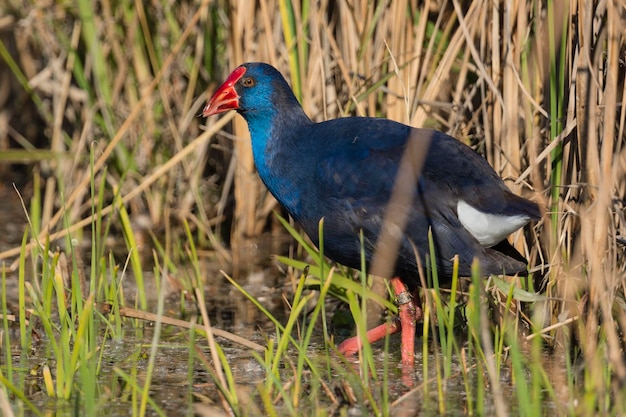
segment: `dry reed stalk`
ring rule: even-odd
[[[229,63],[223,66],[229,69],[244,61],[257,60],[267,61],[279,68],[289,80],[292,71],[287,65],[290,48],[298,48],[298,69],[305,74],[303,104],[306,111],[318,120],[340,116],[346,107],[348,98],[356,104],[356,115],[383,115],[395,120],[410,121],[412,125],[423,126],[429,118],[444,124],[446,130],[456,131],[465,121],[459,112],[451,109],[466,109],[479,91],[471,89],[469,97],[465,91],[469,78],[477,76],[483,92],[482,106],[478,118],[471,120],[469,126],[483,133],[489,160],[504,177],[516,178],[528,163],[527,153],[538,155],[537,147],[527,151],[520,144],[518,121],[520,93],[519,69],[523,43],[527,35],[527,27],[516,23],[526,21],[520,14],[529,12],[523,7],[502,10],[483,2],[472,2],[466,11],[456,4],[445,7],[436,14],[434,30],[439,30],[445,42],[436,43],[433,37],[426,41],[427,23],[433,20],[432,10],[419,7],[415,2],[394,2],[388,7],[372,8],[367,1],[337,2],[331,10],[311,8],[304,22],[302,12],[295,13],[301,29],[306,27],[311,37],[304,39],[302,32],[297,33],[294,45],[285,45],[282,32],[271,29],[273,23],[281,22],[279,3],[265,0],[258,6],[244,9],[236,2],[231,3],[229,50]],[[258,234],[267,220],[265,215],[273,205],[261,203],[270,200],[259,181],[254,178],[252,163],[245,126],[237,124],[234,131],[239,139],[235,144],[238,161],[235,178],[236,220],[238,224],[233,232],[234,253],[238,252],[237,241],[241,236]],[[388,80],[370,94],[360,98],[360,94],[387,74],[396,72]],[[339,81],[334,89],[326,82],[333,73]],[[520,235],[517,239],[521,249],[530,247]],[[308,56],[301,56],[303,42],[307,45]],[[409,10],[420,13],[418,18],[408,13]],[[485,24],[491,24],[491,31],[483,30]],[[449,88],[450,80],[456,81],[454,89]],[[504,29],[498,23],[504,19]]]
[[[34,6],[28,40],[20,39],[23,71],[44,100],[42,109],[53,137],[50,148],[74,153],[72,164],[63,164],[45,181],[44,224],[57,229],[63,215],[70,211],[69,222],[77,226],[88,213],[86,142],[96,140],[97,173],[113,152],[122,166],[132,158],[136,170],[121,183],[111,174],[107,183],[137,197],[128,202],[138,212],[149,211],[152,222],[159,223],[176,201],[178,183],[190,183],[195,190],[205,182],[201,168],[214,149],[203,148],[181,164],[181,169],[157,181],[146,172],[149,163],[164,163],[152,154],[167,141],[175,152],[184,148],[183,138],[199,136],[194,111],[202,100],[195,88],[210,79],[223,78],[232,68],[245,61],[266,61],[275,66],[302,91],[302,105],[315,121],[349,114],[385,116],[417,126],[434,126],[476,146],[505,179],[520,179],[508,185],[527,195],[530,187],[541,205],[552,210],[536,230],[514,236],[516,245],[547,278],[547,293],[553,298],[544,310],[546,326],[579,313],[577,296],[589,287],[592,305],[606,309],[616,289],[623,289],[624,258],[614,236],[624,231],[624,219],[611,200],[624,200],[625,177],[623,65],[624,35],[617,28],[624,21],[615,2],[594,4],[587,2],[559,3],[555,15],[566,18],[546,21],[544,4],[538,2],[506,3],[449,1],[437,9],[432,3],[407,0],[372,5],[367,0],[310,3],[314,6],[304,11],[300,3],[265,0],[252,4],[242,0],[226,1],[222,14],[210,15],[205,3],[198,16],[203,26],[225,24],[225,53],[216,57],[220,75],[206,73],[202,67],[187,74],[182,62],[191,62],[194,69],[200,67],[208,39],[199,31],[174,48],[181,57],[159,64],[157,57],[163,53],[164,40],[157,41],[159,34],[170,33],[166,23],[155,21],[148,8],[127,15],[104,0],[101,15],[93,17],[110,75],[108,93],[96,91],[92,109],[87,107],[87,94],[68,81],[75,66],[42,11]],[[204,224],[219,218],[230,192],[237,202],[232,235],[234,264],[244,261],[238,256],[248,237],[260,234],[266,226],[275,203],[256,176],[244,121],[234,118],[233,162],[235,188],[232,192],[225,181],[219,208],[201,202],[198,191],[185,189],[179,206],[181,215]],[[566,61],[562,132],[550,144],[547,131],[553,120],[549,120],[550,54],[546,47],[550,24],[560,46],[560,36],[565,35]],[[550,153],[561,145],[563,152],[560,182],[553,177]],[[39,58],[27,52],[36,32],[50,45]],[[87,28],[78,24],[67,26],[70,48]],[[53,211],[60,205],[58,178],[64,178],[66,207]],[[94,63],[91,57],[83,57],[84,74],[92,74]],[[76,120],[81,127],[72,131],[65,128],[62,120]],[[194,5],[180,7],[180,19],[195,12]],[[288,21],[280,11],[292,10],[294,22],[287,32]],[[229,147],[229,140],[216,139],[214,144]],[[47,68],[38,68],[38,61],[50,62]],[[125,148],[115,149],[107,138]],[[200,207],[198,216],[191,213],[193,207]],[[106,103],[114,98],[113,112]],[[123,37],[117,29],[129,28]],[[170,72],[157,68],[172,65]],[[189,78],[176,78],[182,72]],[[135,190],[146,190],[140,197]]]
[[[606,52],[606,61],[599,62],[598,69],[602,68],[604,73],[602,101],[598,103],[603,125],[599,130],[598,141],[595,145],[599,151],[598,160],[594,162],[596,176],[591,181],[598,185],[593,202],[586,211],[581,236],[585,232],[583,244],[584,256],[589,259],[588,271],[590,308],[592,312],[598,311],[602,316],[602,328],[606,335],[608,344],[608,356],[613,369],[620,381],[626,381],[626,365],[624,361],[620,338],[616,331],[616,325],[612,311],[617,289],[624,277],[617,274],[614,237],[608,234],[616,229],[612,227],[613,196],[616,180],[615,161],[617,106],[617,91],[619,86],[624,87],[623,81],[618,83],[620,57],[623,43],[623,34],[624,20],[618,12],[618,5],[609,1],[607,7],[606,41],[608,46]],[[604,383],[603,376],[597,369],[592,372],[593,379],[599,389]],[[595,323],[589,319],[586,329],[588,334],[593,330]],[[591,345],[589,350],[594,356],[599,357],[595,350],[595,346]],[[594,318],[595,312],[590,317]]]
[[[50,92],[50,99],[42,100],[39,112],[50,116],[50,128],[54,135],[54,150],[58,152],[70,145],[74,158],[71,164],[59,164],[58,168],[48,176],[44,193],[43,230],[39,241],[43,241],[46,235],[63,236],[70,230],[77,230],[79,224],[85,224],[84,220],[76,220],[89,213],[91,207],[88,197],[90,175],[86,142],[95,144],[95,182],[99,183],[100,170],[107,162],[107,158],[116,151],[115,145],[123,144],[137,150],[135,162],[140,162],[142,149],[149,153],[152,147],[140,142],[134,142],[138,137],[151,143],[154,138],[150,133],[157,130],[156,123],[146,123],[143,114],[150,111],[155,102],[150,92],[175,83],[167,82],[157,85],[161,77],[171,77],[172,73],[167,70],[190,36],[193,25],[199,17],[200,12],[185,21],[190,25],[177,39],[177,43],[172,46],[172,53],[164,57],[163,68],[155,70],[155,74],[141,90],[136,89],[136,79],[131,76],[113,78],[115,108],[120,114],[111,114],[104,110],[105,105],[100,101],[89,108],[87,101],[88,94],[73,85],[67,86],[68,73],[74,68],[75,51],[64,52],[65,45],[58,43],[57,21],[51,19],[36,5],[31,5],[33,19],[23,22],[31,26],[30,37],[23,40],[26,45],[17,51],[25,61],[29,59],[32,50],[28,45],[37,43],[40,38],[49,41],[46,48],[34,48],[42,54],[36,58],[38,63],[49,63],[49,66],[31,74],[29,84],[34,91],[39,92],[45,97]],[[106,38],[118,40],[117,26],[108,23],[120,17],[111,15],[105,1],[103,5],[104,16],[94,16],[93,22]],[[110,44],[115,46],[104,49],[105,56],[112,62],[111,71],[119,70],[121,74],[128,74],[131,70],[125,54],[118,55],[115,41]],[[68,48],[77,48],[77,37],[85,32],[84,26],[77,24],[68,26],[74,30]],[[111,136],[95,127],[93,121],[96,114],[104,118],[104,124],[110,131]],[[89,78],[92,62],[90,57],[81,56],[81,63],[84,67],[83,76]],[[136,190],[134,181],[138,172],[120,186]],[[124,120],[124,111],[129,108],[128,102],[134,103],[128,119]],[[14,256],[15,251],[5,251],[0,257]],[[62,180],[63,191],[59,192],[58,179]],[[65,16],[71,21],[77,22],[76,16]],[[69,228],[55,234],[54,230],[62,229],[69,224]],[[55,206],[61,206],[52,217],[51,214]],[[121,116],[121,120],[112,120],[112,116]],[[111,143],[102,139],[112,137]],[[52,9],[54,14],[62,9]],[[38,38],[33,36],[36,29]],[[66,124],[60,125],[61,118]],[[139,163],[144,169],[147,165]],[[114,183],[113,177],[107,177]],[[133,50],[131,43],[128,50]],[[171,120],[177,119],[173,114]],[[181,112],[189,110],[177,109]]]

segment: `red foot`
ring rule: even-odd
[[[366,336],[369,343],[372,343],[383,338],[388,334],[396,333],[400,329],[400,325],[396,321],[391,323],[385,323],[367,331]],[[357,353],[362,347],[362,342],[360,337],[356,336],[345,340],[338,346],[338,351],[346,356],[350,356]]]
[[[403,366],[413,366],[414,362],[414,349],[416,322],[422,320],[422,311],[420,306],[414,303],[413,298],[419,299],[416,294],[411,295],[398,277],[391,279],[391,283],[399,306],[399,320],[392,323],[380,325],[368,331],[366,335],[368,342],[372,343],[383,338],[388,334],[393,334],[401,329],[401,359]],[[338,350],[343,354],[347,356],[355,354],[362,346],[361,340],[358,336],[347,339],[338,346]]]

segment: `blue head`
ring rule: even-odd
[[[290,119],[303,117],[308,120],[292,91],[280,72],[270,65],[263,63],[246,63],[236,68],[222,85],[216,91],[204,107],[202,115],[207,116],[220,113],[232,109],[237,110],[248,122],[251,131],[258,129],[269,130],[284,118],[287,123]]]

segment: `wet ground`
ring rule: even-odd
[[[385,363],[389,367],[388,388],[393,415],[441,415],[458,416],[467,414],[467,393],[458,357],[453,358],[453,376],[444,384],[445,403],[438,402],[438,386],[433,364],[437,361],[430,345],[428,375],[423,372],[422,340],[416,339],[416,371],[410,378],[417,389],[407,389],[399,364],[399,337],[391,337],[389,354],[385,353],[381,344],[376,345],[374,357],[379,374],[377,384],[381,383]],[[220,408],[216,386],[206,367],[196,359],[190,362],[188,330],[164,325],[160,338],[149,396],[169,415],[193,415],[194,404],[212,402],[216,410]],[[146,372],[154,323],[146,322],[136,327],[127,324],[119,337],[105,339],[102,344],[102,365],[97,388],[101,416],[129,416],[129,398],[132,392],[115,370],[137,369],[140,382]],[[262,345],[274,337],[274,325],[218,272],[222,267],[203,260],[203,271],[207,279],[205,294],[211,324]],[[50,364],[50,353],[45,340],[33,342],[33,349],[25,354],[19,345],[19,336],[14,326],[11,331],[11,350],[14,369],[18,378],[26,378],[27,397],[40,409],[57,416],[76,415],[76,398],[69,402],[54,401],[45,394],[40,369],[45,364]],[[252,267],[240,277],[239,282],[279,319],[284,322],[289,312],[282,296],[291,297],[291,283],[268,262],[271,253],[258,249],[269,245],[251,244],[246,262]],[[251,398],[258,384],[264,382],[265,371],[250,350],[218,337],[218,342],[223,349],[238,389],[249,392],[241,398]],[[328,400],[329,413],[337,415],[345,413],[350,416],[369,415],[370,410],[350,403],[351,378],[358,377],[358,364],[351,361],[334,367],[324,380],[340,402],[334,405]],[[4,188],[0,195],[0,252],[19,246],[27,223],[16,194]],[[165,315],[186,320],[198,312],[191,297],[184,301],[174,279],[165,283]],[[322,333],[318,328],[307,356],[322,364],[327,360]],[[17,305],[17,276],[15,270],[7,270],[7,297],[10,309]],[[155,313],[158,296],[154,276],[147,270],[145,280],[150,309]],[[502,387],[506,398],[515,390],[514,383],[506,376],[511,374],[503,371]],[[195,344],[208,359],[210,354],[206,340],[197,336]],[[129,297],[137,291],[133,278],[124,279],[125,292]],[[493,414],[492,398],[484,400],[486,414]],[[331,302],[328,306],[331,315],[336,305]],[[0,367],[5,361],[3,351],[0,357]],[[13,259],[2,261],[8,267]],[[148,407],[148,415],[157,415]],[[341,358],[332,357],[336,364]]]
[[[189,330],[173,326],[164,325],[161,330],[149,397],[168,415],[193,415],[195,403],[215,401],[219,396],[215,384],[206,367],[197,358],[190,361],[190,346],[194,344],[207,359],[211,357],[206,339],[198,335],[194,343],[189,343]],[[102,357],[97,389],[102,416],[129,416],[129,398],[131,391],[116,371],[137,370],[140,382],[145,379],[155,323],[148,321],[122,325],[122,333],[114,337],[106,336],[104,320],[98,322]],[[275,328],[271,321],[224,278],[221,269],[230,272],[228,266],[200,257],[201,272],[206,281],[204,288],[206,306],[212,326],[228,331],[253,342],[264,345],[267,338],[272,338]],[[77,415],[76,404],[82,401],[78,396],[68,402],[51,399],[45,392],[42,370],[45,365],[55,370],[53,356],[38,319],[30,317],[35,322],[31,349],[24,350],[20,344],[19,327],[16,322],[9,322],[9,337],[13,376],[18,381],[24,381],[24,392],[28,400],[41,410],[56,416]],[[287,307],[282,298],[291,286],[270,262],[271,246],[264,240],[248,243],[240,257],[243,266],[238,282],[278,319],[284,322],[287,314]],[[0,253],[19,248],[28,223],[19,196],[12,187],[0,184]],[[252,393],[265,376],[265,372],[250,350],[218,336],[217,341],[225,353],[236,384]],[[161,283],[164,296],[164,315],[186,321],[200,314],[192,294],[182,292],[179,277],[192,275],[193,271],[185,271],[185,266],[177,265],[179,274],[171,274]],[[9,314],[19,315],[18,300],[18,256],[10,256],[0,260],[6,275],[5,297]],[[152,269],[148,266],[144,272],[144,286],[150,312],[156,312],[159,294]],[[137,285],[129,271],[121,282],[130,308],[136,299]],[[89,265],[89,237],[85,236],[85,245],[77,246],[75,250],[83,250],[83,264]],[[6,346],[4,342],[0,346],[0,370],[6,375]],[[112,246],[110,250],[121,256],[121,266],[124,260],[119,247]],[[51,243],[51,248],[63,248],[64,240]],[[148,407],[148,415],[157,415]],[[145,259],[150,262],[150,249]],[[3,332],[0,319],[0,338]],[[27,272],[26,281],[32,281]],[[32,415],[27,409],[23,415]],[[122,236],[120,247],[124,250]],[[96,300],[102,304],[108,300]]]

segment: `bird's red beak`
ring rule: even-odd
[[[206,117],[224,112],[228,110],[239,108],[239,96],[234,87],[237,81],[243,76],[246,71],[246,67],[238,67],[232,72],[226,80],[215,92],[205,105],[202,112],[202,116]]]

